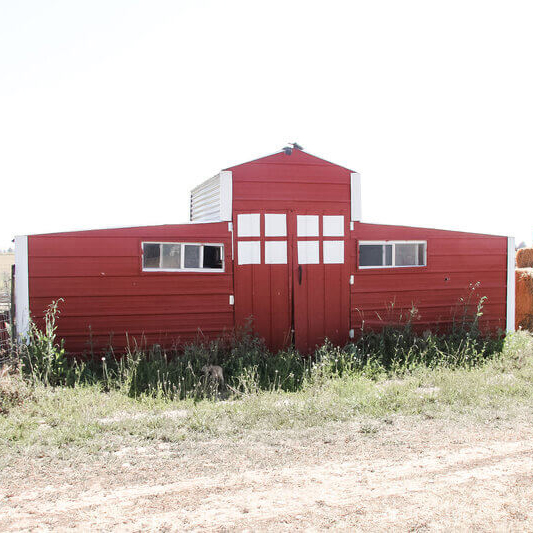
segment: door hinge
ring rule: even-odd
[[[234,305],[234,295],[229,295],[229,305]]]
[[[228,222],[228,231],[231,232],[233,231],[233,224],[232,222]]]
[[[350,329],[349,332],[349,338],[354,338],[354,329]]]
[[[349,284],[352,285],[354,284],[354,275],[351,275],[350,277]]]

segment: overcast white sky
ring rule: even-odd
[[[363,181],[363,221],[423,226],[512,235],[531,244],[533,232],[533,1],[471,1],[467,0],[267,1],[0,0],[0,248],[7,248],[14,235],[67,230],[187,222],[189,189],[223,168],[271,153],[296,140],[309,152],[361,172]]]

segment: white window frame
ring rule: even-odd
[[[225,273],[225,260],[224,243],[186,242],[151,241],[142,241],[141,246],[141,264],[143,272],[188,272],[217,273]],[[175,245],[181,245],[180,259],[182,268],[144,268],[144,244]],[[222,268],[203,268],[203,262],[204,258],[203,249],[204,246],[214,246],[222,248]],[[200,268],[184,268],[185,255],[183,247],[187,245],[193,245],[200,246]],[[160,265],[162,256],[160,252]]]
[[[413,268],[420,268],[427,267],[427,241],[423,240],[383,240],[379,241],[359,241],[358,246],[367,245],[392,245],[392,265],[366,266],[359,266],[360,256],[358,252],[357,257],[358,269],[368,269]],[[424,265],[395,265],[395,244],[424,244]],[[383,264],[385,261],[385,247],[383,247]]]

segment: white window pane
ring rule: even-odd
[[[237,222],[238,226],[238,237],[260,237],[260,214],[239,214]]]
[[[344,241],[323,241],[323,252],[324,264],[344,264]]]
[[[260,241],[238,241],[238,265],[253,264],[261,264]]]
[[[184,245],[184,268],[200,268],[200,245]]]
[[[318,236],[319,224],[319,219],[318,215],[297,215],[297,236],[305,237],[314,236]]]
[[[181,244],[162,244],[162,250],[161,267],[171,269],[177,269],[181,268]]]
[[[265,264],[287,264],[287,241],[267,241],[265,244]]]
[[[265,236],[270,237],[282,237],[287,235],[286,222],[286,214],[265,214]]]
[[[319,241],[298,241],[298,264],[319,264]]]
[[[160,243],[143,243],[143,268],[160,268]]]
[[[418,265],[425,266],[426,264],[426,244],[424,243],[420,243],[422,244],[418,244]]]
[[[417,265],[418,255],[418,248],[417,244],[395,244],[395,266],[412,266]]]
[[[344,216],[323,216],[323,236],[328,236],[344,237]]]
[[[387,244],[383,246],[384,250],[384,265],[387,266],[392,266],[392,245],[387,245]]]

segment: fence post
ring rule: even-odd
[[[17,334],[15,317],[16,315],[15,284],[16,268],[14,263],[11,267],[11,291],[10,314],[10,323],[11,327],[12,345],[17,341]]]

